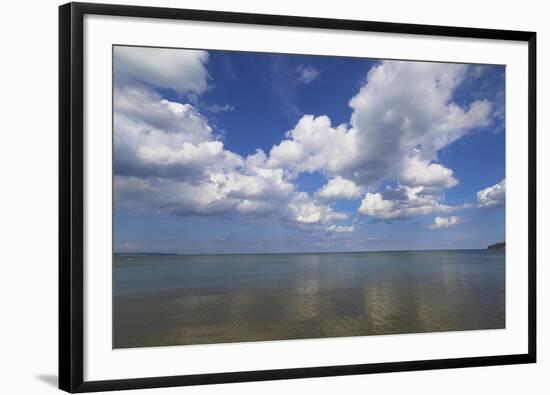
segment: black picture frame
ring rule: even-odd
[[[69,3],[59,7],[59,388],[69,392],[84,392],[256,381],[392,372],[530,363],[536,362],[536,33],[532,32],[378,22],[226,12],[119,5],[79,3]],[[84,43],[83,20],[87,14],[197,21],[221,22],[289,27],[298,27],[468,38],[528,42],[528,48],[528,216],[529,241],[528,246],[528,352],[523,354],[363,364],[254,371],[250,371],[96,381],[84,381],[83,319],[84,315],[83,295],[84,275],[83,269],[84,203],[84,174],[83,159],[84,147],[83,124],[83,47]]]

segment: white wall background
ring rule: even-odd
[[[1,52],[0,71],[0,186],[0,237],[2,274],[0,278],[1,311],[0,340],[0,392],[8,394],[47,394],[56,392],[57,372],[57,6],[62,3],[53,0],[27,1],[5,3],[2,11],[0,27]],[[544,131],[550,117],[545,110],[549,101],[550,28],[544,1],[526,0],[515,2],[467,0],[452,3],[433,0],[367,2],[344,0],[333,2],[282,0],[272,1],[234,0],[230,2],[220,0],[122,1],[118,3],[341,18],[525,30],[533,30],[538,32],[538,149],[539,251],[538,256],[539,278],[539,364],[446,370],[224,385],[124,392],[128,394],[277,394],[281,393],[356,394],[365,393],[442,395],[494,393],[500,395],[523,393],[544,394],[549,391],[550,349],[544,332],[549,326],[550,314],[547,308],[550,295],[545,285],[550,283],[549,273],[544,264],[550,257],[549,249],[544,249],[548,241],[549,212],[544,205],[550,186],[545,170],[550,171],[550,155],[545,155],[550,146],[550,139]]]

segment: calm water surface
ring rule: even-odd
[[[505,328],[505,251],[483,250],[451,251],[370,252],[364,253],[207,255],[197,256],[115,256],[113,271],[113,341],[116,348],[293,339]]]

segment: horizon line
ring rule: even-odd
[[[132,252],[128,251],[113,251],[113,255],[165,255],[188,256],[228,255],[274,255],[281,254],[279,255],[290,254],[340,254],[363,253],[397,252],[420,252],[443,251],[482,251],[489,250],[489,246],[485,248],[458,248],[420,249],[407,249],[385,250],[372,250],[342,251],[297,252],[293,251],[273,252],[229,252],[193,253],[167,252],[141,251]],[[490,245],[491,246],[500,243],[495,243]]]

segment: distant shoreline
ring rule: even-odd
[[[500,242],[488,246],[487,249],[490,250],[505,250],[506,248],[505,242]]]
[[[235,252],[227,253],[173,253],[151,252],[113,252],[113,256],[216,256],[239,255],[291,255],[296,254],[296,255],[319,254],[347,254],[370,253],[377,253],[400,252],[404,253],[448,251],[482,251],[495,250],[504,251],[504,248],[500,249],[490,248],[475,248],[453,249],[429,249],[407,250],[381,250],[359,251],[352,251],[308,252],[243,252],[233,253]]]

